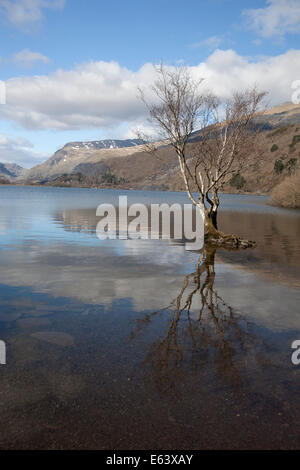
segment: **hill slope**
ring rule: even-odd
[[[179,170],[176,155],[170,146],[160,144],[155,157],[146,152],[142,142],[137,140],[127,141],[109,141],[73,142],[67,144],[44,163],[33,168],[26,173],[26,182],[65,186],[116,186],[125,188],[178,190],[184,190],[182,179]],[[270,191],[286,177],[294,173],[299,165],[300,145],[300,106],[286,103],[269,110],[256,118],[262,129],[258,141],[261,152],[259,161],[249,154],[249,163],[242,175],[236,175],[235,179],[224,189],[231,192],[236,191],[266,193]],[[199,133],[195,132],[192,137],[190,145],[196,145]]]
[[[84,172],[84,165],[88,163],[88,174],[91,174],[91,165],[95,165],[94,171],[101,171],[101,167],[100,162],[108,158],[114,158],[123,157],[127,155],[141,151],[142,147],[143,141],[137,140],[108,140],[84,142],[75,142],[67,143],[63,148],[58,150],[52,157],[45,162],[32,168],[26,173],[25,180],[28,182],[38,182],[50,180],[62,175],[80,172]]]
[[[20,166],[16,164],[6,163],[1,163],[0,161],[0,179],[4,182],[12,182],[18,178],[23,176],[26,172],[26,170]]]

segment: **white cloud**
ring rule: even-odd
[[[0,163],[15,163],[25,168],[29,168],[40,163],[51,156],[48,154],[42,153],[38,153],[35,151],[32,143],[26,139],[22,138],[12,138],[2,133],[0,136]]]
[[[40,53],[31,51],[29,49],[25,49],[13,55],[13,60],[18,63],[25,67],[31,67],[37,62],[49,63],[50,59]]]
[[[267,38],[274,36],[278,36],[282,37],[287,33],[300,33],[300,4],[299,0],[267,0],[267,4],[264,8],[254,9],[247,9],[242,12],[246,18],[249,28],[254,30],[261,36]]]
[[[199,42],[194,43],[190,44],[190,47],[193,48],[198,48],[205,47],[209,49],[209,50],[213,50],[219,47],[223,41],[222,40],[219,36],[214,35],[214,36],[209,37],[206,39]]]
[[[116,126],[125,121],[133,121],[145,113],[144,105],[137,99],[138,92],[137,88],[138,84],[150,85],[154,78],[154,70],[152,64],[146,64],[137,72],[133,72],[114,62],[93,62],[76,67],[71,71],[59,70],[50,75],[27,77],[21,77],[8,80],[6,84],[7,105],[0,108],[0,116],[16,121],[26,128],[33,129],[44,129],[49,128],[60,130],[90,128],[107,128]]]
[[[268,98],[271,106],[277,104],[291,100],[292,91],[291,86],[294,79],[300,75],[300,50],[290,50],[281,55],[270,57],[261,57],[255,60],[238,55],[235,51],[231,50],[224,51],[216,50],[206,61],[193,68],[194,74],[198,77],[206,77],[205,83],[207,87],[211,89],[220,97],[229,97],[234,90],[243,90],[256,84],[259,89],[270,92]]]
[[[11,24],[23,30],[27,31],[31,30],[29,28],[34,24],[38,23],[44,18],[43,11],[45,9],[63,9],[65,4],[65,0],[0,0],[0,12],[2,16],[6,18]]]
[[[136,122],[130,123],[130,124],[126,130],[126,131],[121,134],[121,138],[124,139],[135,139],[139,137],[146,140],[157,140],[161,137],[157,134],[157,129],[150,123],[145,122],[141,122],[141,120],[137,120]]]
[[[148,87],[155,80],[155,71],[152,64],[146,64],[134,73],[114,62],[92,62],[78,66],[71,70],[58,70],[54,74],[10,79],[6,82],[7,96],[7,105],[0,107],[0,117],[12,120],[29,129],[51,129],[60,130],[98,128],[107,131],[124,125],[138,127],[145,122],[147,113],[144,106],[138,98],[137,86]],[[274,57],[261,57],[256,60],[238,55],[234,50],[216,50],[204,62],[189,68],[196,78],[205,78],[204,87],[211,89],[220,97],[227,97],[235,90],[242,90],[255,84],[261,89],[269,91],[270,105],[291,100],[291,83],[300,77],[300,50],[292,50]]]

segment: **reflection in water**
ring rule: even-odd
[[[131,339],[135,339],[141,335],[155,317],[163,311],[167,311],[171,313],[167,319],[164,334],[154,341],[149,348],[145,362],[151,364],[152,373],[157,385],[163,389],[175,386],[183,375],[187,368],[192,368],[195,372],[210,366],[221,381],[226,383],[238,391],[244,384],[243,369],[251,357],[252,361],[255,357],[256,367],[260,361],[266,367],[266,343],[258,333],[253,331],[252,324],[245,318],[234,312],[233,308],[219,295],[215,285],[215,257],[216,249],[206,247],[199,257],[194,271],[184,276],[182,288],[171,304],[163,309],[147,315],[137,321],[137,327],[131,335]]]
[[[300,287],[300,221],[299,212],[295,211],[287,214],[257,213],[249,213],[245,212],[237,213],[233,211],[220,212],[220,226],[225,233],[233,232],[245,239],[250,235],[257,243],[256,249],[243,252],[236,252],[233,257],[229,251],[224,250],[217,252],[221,260],[240,265],[245,269],[257,272],[266,279],[273,279],[278,282],[295,287]]]
[[[101,243],[96,236],[96,206],[102,202],[117,202],[118,192],[69,189],[16,187],[0,189],[0,338],[7,343],[7,365],[0,368],[0,409],[3,432],[0,436],[0,448],[175,449],[224,448],[298,448],[300,432],[299,370],[291,364],[291,342],[300,336],[299,316],[300,216],[295,212],[265,207],[261,198],[223,195],[225,211],[220,214],[221,229],[256,239],[257,247],[252,250],[230,252],[220,249],[203,253],[187,252],[179,242],[155,240],[109,240]],[[187,202],[182,193],[141,193],[132,191],[132,202]]]
[[[233,264],[237,264],[248,270],[256,272],[265,278],[273,278],[278,282],[300,288],[300,218],[296,211],[287,214],[246,212],[220,211],[220,228],[226,233],[234,233],[244,238],[250,238],[257,241],[255,249],[238,251],[233,253],[227,250],[218,250],[219,260],[228,261]],[[95,234],[96,226],[99,220],[96,216],[94,209],[74,209],[55,213],[55,220],[67,231]],[[173,239],[172,243],[177,243]]]

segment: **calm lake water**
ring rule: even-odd
[[[293,365],[291,343],[300,337],[300,211],[278,209],[266,206],[266,197],[223,195],[219,228],[257,241],[257,248],[239,251],[218,250],[209,252],[205,262],[199,252],[186,251],[182,244],[164,240],[99,240],[96,235],[96,207],[103,202],[117,203],[120,192],[109,190],[21,187],[2,186],[0,191],[0,340],[6,341],[7,365],[0,365],[0,408],[1,420],[0,449],[153,449],[300,448],[300,366]],[[130,203],[172,202],[189,203],[184,193],[122,191]]]

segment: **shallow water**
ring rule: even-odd
[[[185,449],[220,448],[300,448],[300,407],[299,392],[300,366],[293,365],[291,343],[300,337],[300,212],[267,206],[265,197],[223,195],[220,228],[257,241],[257,248],[249,250],[209,252],[205,261],[198,252],[186,251],[183,244],[165,240],[99,240],[96,236],[96,207],[103,202],[117,203],[120,192],[107,190],[24,187],[0,187],[0,339],[7,343],[7,365],[0,365],[0,403],[1,423],[0,448]],[[122,191],[131,203],[170,202],[188,203],[184,193]]]

